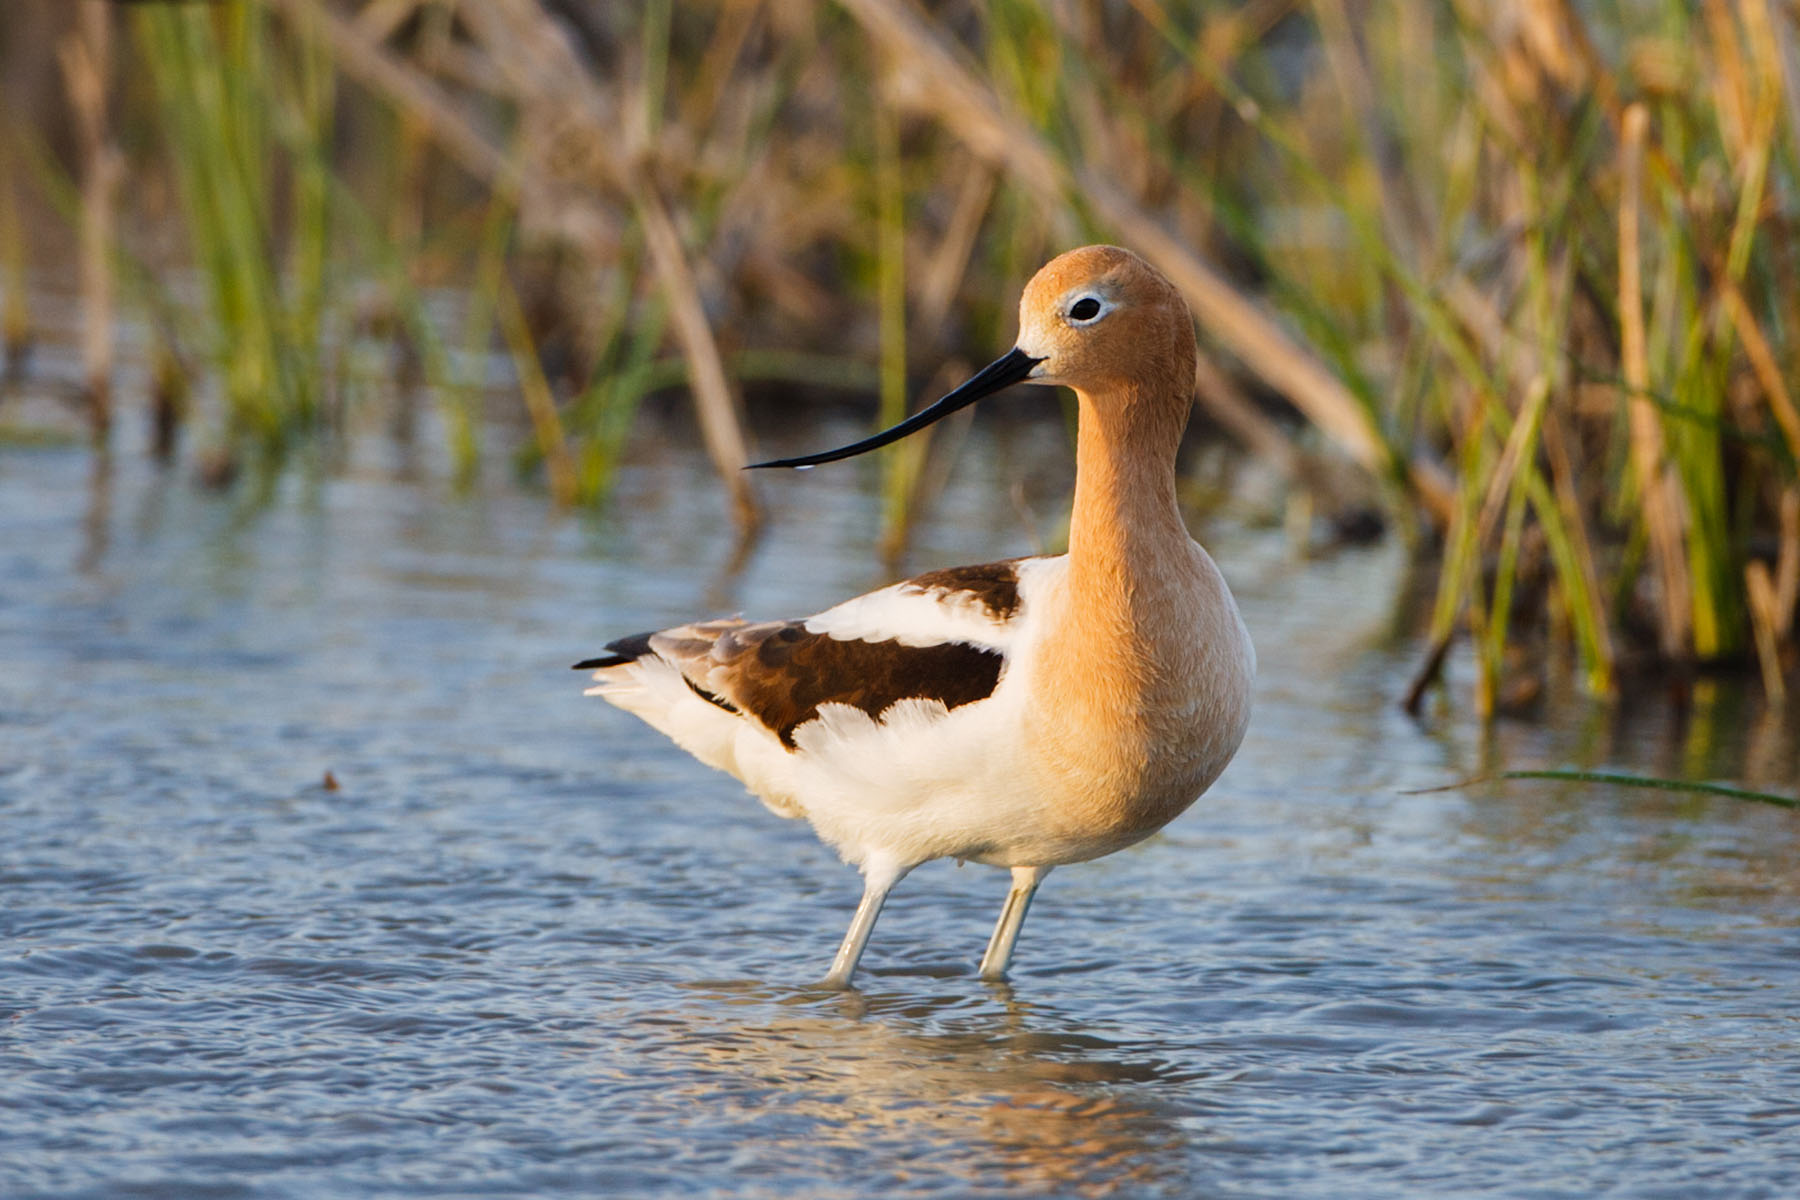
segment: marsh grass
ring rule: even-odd
[[[347,257],[381,281],[448,409],[463,476],[481,452],[469,363],[498,346],[512,363],[530,436],[521,460],[562,504],[601,501],[643,397],[686,383],[740,525],[755,522],[736,393],[749,379],[770,390],[873,380],[872,423],[919,404],[945,361],[981,362],[1009,338],[1018,283],[1055,251],[1090,238],[1125,241],[1157,262],[1189,296],[1204,335],[1200,404],[1330,514],[1351,501],[1333,483],[1351,463],[1402,528],[1442,557],[1422,694],[1455,637],[1471,638],[1479,712],[1497,712],[1565,658],[1590,692],[1611,694],[1634,663],[1757,663],[1772,696],[1792,671],[1800,566],[1800,417],[1789,385],[1800,349],[1800,140],[1796,10],[1769,0],[1580,5],[1564,0],[1252,0],[1242,4],[962,2],[920,8],[903,0],[715,4],[271,0],[134,11],[132,47],[160,97],[161,138],[139,170],[167,170],[181,183],[187,236],[207,281],[231,433],[273,445],[316,422]],[[923,443],[901,444],[883,459],[884,549],[898,556],[935,477]],[[358,177],[343,130],[390,139],[375,154],[407,182],[385,191]],[[469,295],[462,329],[438,331],[418,298],[428,281]],[[524,266],[562,255],[549,295],[523,291]],[[447,247],[430,229],[476,230]]]
[[[19,213],[19,177],[22,169],[10,130],[0,129],[0,286],[4,286],[4,297],[0,301],[0,378],[22,370],[31,343],[33,320],[29,300],[29,287],[24,232]]]
[[[271,17],[256,5],[233,5],[219,12],[185,6],[145,8],[133,15],[134,32],[158,102],[160,128],[182,200],[185,230],[206,290],[212,336],[203,343],[222,383],[227,433],[271,455],[279,453],[293,432],[316,422],[324,377],[325,313],[331,214],[328,151],[332,91],[320,78],[330,70],[314,41],[289,30],[291,42],[277,47]],[[287,187],[277,196],[278,178],[267,166],[279,147],[287,150]],[[283,210],[287,215],[285,256],[273,223]]]

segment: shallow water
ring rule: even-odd
[[[1148,844],[1051,877],[1026,928],[1010,986],[972,976],[1006,879],[990,869],[927,865],[895,892],[852,994],[814,991],[857,896],[856,878],[810,837],[581,689],[567,665],[615,635],[706,612],[795,615],[877,582],[875,504],[863,464],[767,482],[774,530],[739,572],[701,459],[646,441],[609,516],[559,520],[534,495],[498,487],[467,501],[376,456],[324,481],[294,472],[266,507],[202,493],[123,454],[105,476],[77,449],[0,450],[0,1195],[15,1197],[1122,1195],[1126,1196],[1789,1195],[1800,1162],[1800,982],[1795,813],[1719,800],[1538,783],[1403,795],[1500,767],[1595,765],[1793,787],[1795,730],[1737,685],[1707,685],[1684,716],[1650,695],[1615,715],[1551,697],[1544,722],[1475,730],[1458,694],[1424,725],[1395,708],[1418,647],[1393,629],[1398,555],[1391,547],[1295,563],[1278,536],[1227,523],[1204,531],[1236,589],[1262,653],[1257,716],[1236,764],[1196,808]],[[1033,549],[1012,485],[1047,435],[977,428],[912,562],[916,568]],[[1059,465],[1027,497],[1052,525]]]

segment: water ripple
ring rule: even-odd
[[[895,892],[855,993],[816,990],[859,889],[828,851],[622,716],[576,697],[565,663],[619,632],[697,611],[794,612],[869,583],[868,524],[778,528],[745,575],[720,583],[717,523],[692,509],[701,459],[629,469],[605,529],[544,525],[539,499],[501,494],[463,508],[382,477],[354,476],[246,519],[223,501],[120,471],[108,552],[80,565],[87,462],[79,453],[0,451],[0,518],[32,526],[0,547],[0,1195],[12,1198],[664,1195],[737,1197],[1784,1195],[1800,1166],[1800,932],[1790,875],[1798,840],[1792,815],[1704,802],[1546,789],[1404,797],[1398,789],[1471,774],[1485,747],[1411,724],[1387,703],[1413,651],[1385,648],[1390,560],[1359,553],[1303,567],[1253,534],[1218,535],[1266,660],[1263,703],[1241,757],[1205,804],[1141,848],[1055,874],[1035,905],[1011,985],[984,985],[972,972],[1006,886],[1000,873],[929,864]],[[1558,761],[1580,754],[1580,722],[1499,730],[1508,753]],[[1015,550],[974,521],[927,531],[933,563]],[[1009,511],[997,466],[977,455],[945,511]],[[1667,730],[1654,721],[1610,735],[1654,770]],[[1731,774],[1725,733],[1689,752]],[[851,488],[833,507],[870,521],[872,500]]]

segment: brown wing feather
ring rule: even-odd
[[[891,641],[840,640],[807,631],[801,621],[748,624],[732,621],[690,625],[653,636],[653,651],[676,664],[696,688],[752,717],[776,734],[787,748],[795,749],[794,730],[817,716],[822,705],[832,703],[851,705],[877,718],[897,701],[914,698],[938,700],[949,710],[988,697],[996,687],[1005,659],[998,653],[959,643],[914,647]]]
[[[1011,619],[1020,607],[1017,564],[1022,560],[1016,558],[983,564],[945,568],[924,573],[906,581],[906,586],[930,593],[945,595],[963,594],[981,605],[994,620],[1003,622]]]

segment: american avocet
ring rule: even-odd
[[[1110,854],[1159,830],[1206,791],[1234,753],[1248,724],[1255,653],[1232,596],[1210,556],[1187,534],[1176,505],[1175,454],[1190,405],[1196,353],[1191,315],[1175,288],[1143,259],[1116,247],[1092,246],[1065,253],[1042,268],[1023,291],[1017,346],[933,405],[881,434],[838,450],[757,465],[805,467],[859,454],[898,439],[1014,382],[1067,385],[1079,398],[1077,472],[1067,554],[932,571],[796,621],[711,620],[621,639],[576,669],[594,669],[594,693],[639,716],[703,762],[732,774],[781,816],[801,817],[865,877],[865,892],[824,984],[847,987],[887,894],[914,866],[943,856],[1011,868],[1012,885],[978,971],[986,979],[1003,978],[1034,891],[1052,867]]]

